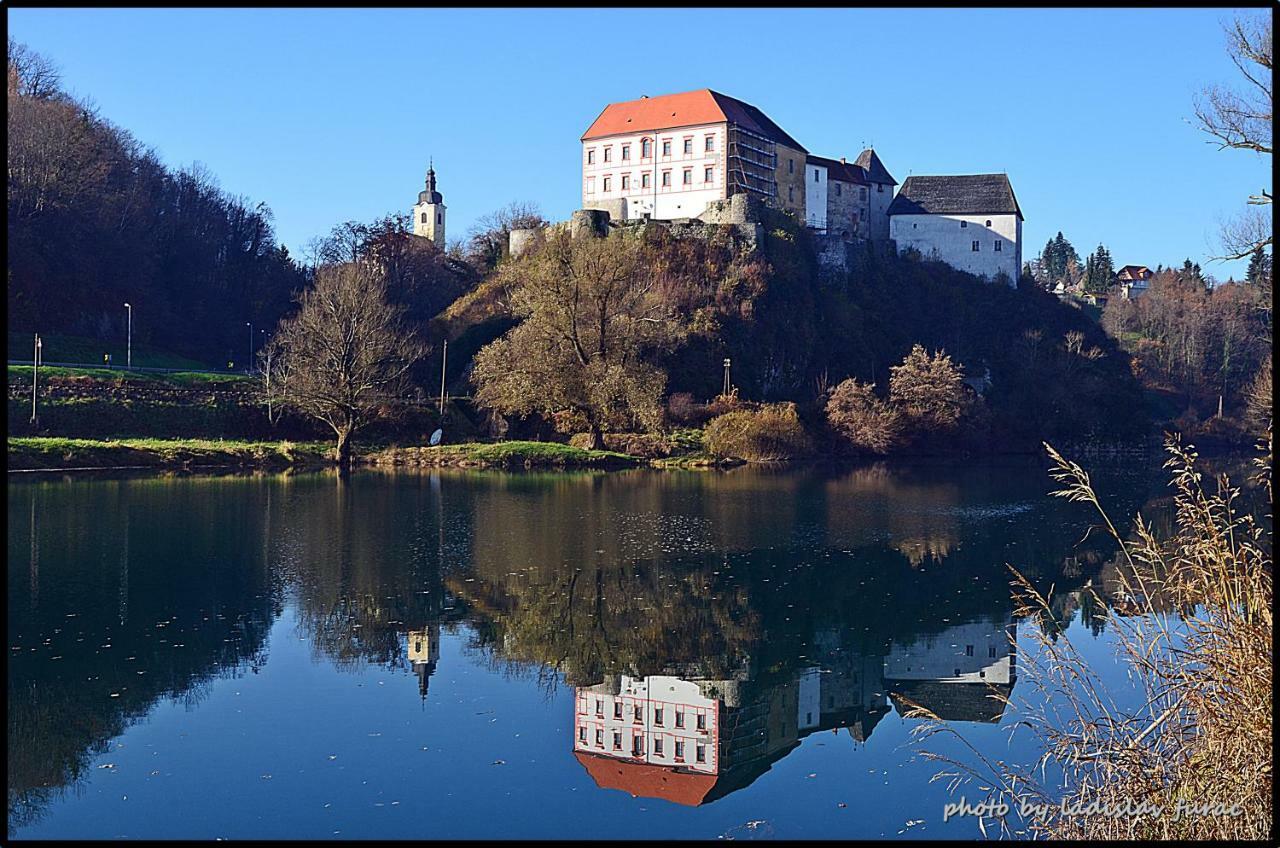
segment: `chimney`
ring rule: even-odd
[[[648,99],[648,95],[646,94],[642,94],[644,95],[641,95],[640,99]]]
[[[841,164],[847,164],[846,158],[842,156],[839,160]]]

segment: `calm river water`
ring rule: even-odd
[[[885,464],[839,469],[553,474],[488,472],[358,473],[344,483],[329,475],[10,480],[8,512],[8,826],[10,838],[716,838],[974,837],[975,819],[942,820],[947,781],[929,782],[940,764],[922,759],[896,696],[929,706],[983,753],[1012,760],[1036,758],[1033,741],[1007,732],[1017,716],[988,693],[1019,697],[1018,657],[1038,622],[1015,617],[1006,562],[1054,592],[1056,623],[1091,650],[1104,674],[1120,680],[1095,610],[1079,592],[1088,580],[1105,587],[1112,556],[1084,507],[1051,498],[1044,459],[965,464]],[[1090,468],[1118,518],[1168,494],[1153,464],[1107,461]],[[928,742],[934,751],[966,756],[959,742],[942,734]]]

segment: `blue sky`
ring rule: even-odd
[[[548,217],[561,220],[579,205],[579,137],[607,102],[710,86],[758,106],[815,154],[852,157],[871,142],[893,175],[1008,171],[1024,213],[1027,256],[1061,229],[1083,255],[1104,240],[1118,263],[1171,264],[1189,256],[1219,278],[1243,274],[1243,263],[1210,263],[1220,220],[1242,209],[1246,196],[1271,185],[1269,160],[1246,152],[1218,151],[1192,123],[1193,95],[1207,83],[1235,83],[1239,75],[1226,57],[1220,24],[1231,10],[796,9],[494,10],[324,9],[10,10],[10,34],[60,64],[66,88],[97,103],[104,115],[156,149],[170,166],[204,162],[228,191],[271,206],[279,239],[299,255],[308,240],[344,220],[367,220],[412,206],[432,155],[449,212],[449,239],[464,236],[476,217],[514,200],[536,201]]]

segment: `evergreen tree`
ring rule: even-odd
[[[1263,286],[1270,279],[1272,272],[1272,259],[1260,245],[1255,250],[1251,256],[1246,275],[1246,283],[1257,286]]]

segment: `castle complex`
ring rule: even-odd
[[[1015,284],[1020,270],[1022,214],[1005,174],[910,177],[895,197],[896,181],[873,149],[866,149],[853,161],[815,156],[755,106],[709,89],[608,104],[581,137],[582,208],[607,212],[612,221],[693,219],[740,193],[793,215],[819,234],[848,242],[891,242],[970,273]]]

